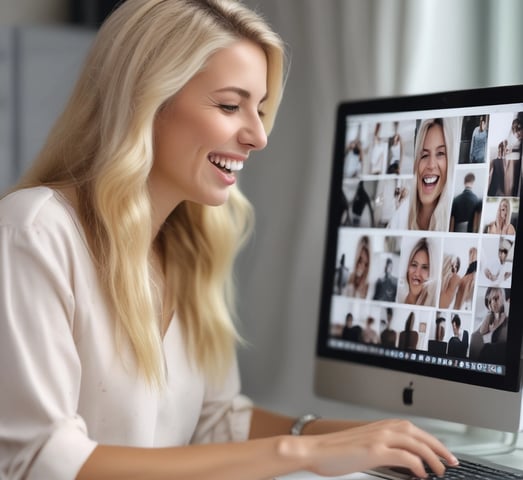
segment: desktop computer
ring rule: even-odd
[[[522,370],[523,296],[519,287],[523,282],[523,226],[519,214],[522,183],[523,85],[342,102],[337,111],[317,341],[315,389],[320,396],[376,408],[391,414],[437,419],[502,432],[518,432],[523,429]]]

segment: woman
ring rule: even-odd
[[[505,290],[501,288],[489,287],[485,294],[485,304],[489,311],[478,330],[483,337],[483,342],[488,343],[504,342],[507,338],[506,333],[506,322],[507,316],[505,312],[505,305],[506,301],[505,294]]]
[[[353,271],[349,276],[349,277],[346,289],[346,295],[350,297],[363,298],[367,297],[369,287],[368,276],[370,268],[370,260],[371,256],[370,249],[370,241],[368,236],[362,236],[357,247]]]
[[[424,120],[421,124],[416,139],[414,168],[413,173],[412,193],[407,196],[403,191],[402,196],[410,200],[402,200],[387,227],[397,229],[446,231],[449,219],[449,206],[451,198],[451,192],[447,180],[453,178],[453,167],[456,157],[455,153],[454,130],[452,123],[456,119],[440,118]]]
[[[345,151],[344,174],[345,178],[354,178],[358,177],[361,173],[362,167],[362,148],[361,143],[359,139],[355,139],[350,142],[347,146]]]
[[[460,269],[460,257],[453,255],[445,254],[443,262],[441,288],[439,302],[440,308],[449,308],[452,306],[461,278],[458,273]]]
[[[488,312],[477,330],[471,335],[470,354],[471,359],[485,362],[500,363],[505,360],[505,353],[506,349],[508,316],[505,311],[506,297],[504,288],[488,287],[485,293],[485,305]]]
[[[368,152],[369,158],[368,169],[369,169],[368,173],[373,174],[379,174],[384,173],[388,154],[388,139],[381,136],[380,132],[381,128],[381,123],[375,123],[373,138]]]
[[[485,232],[490,234],[511,235],[515,235],[515,230],[514,226],[510,223],[511,215],[511,204],[507,198],[502,198],[499,203],[497,211],[495,220],[489,224],[485,228]]]
[[[429,239],[425,238],[420,238],[416,243],[409,256],[405,278],[405,284],[407,291],[402,292],[400,299],[403,303],[417,305],[423,305],[434,306],[435,282],[431,275],[432,269],[432,246]]]
[[[2,437],[0,444],[0,474],[1,478],[76,479],[264,479],[302,469],[329,476],[366,469],[379,464],[399,464],[423,475],[423,460],[440,474],[444,469],[439,457],[456,464],[456,460],[439,441],[409,423],[393,420],[357,426],[355,422],[285,417],[256,408],[240,393],[235,351],[238,336],[232,321],[231,279],[233,260],[249,228],[250,206],[236,186],[236,175],[251,152],[265,147],[280,98],[285,67],[282,42],[260,17],[233,0],[126,0],[101,27],[73,95],[32,169],[0,204],[0,384],[11,386],[0,394]]]

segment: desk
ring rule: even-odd
[[[304,472],[301,472],[281,477],[276,477],[276,480],[324,480],[322,479],[329,480],[377,480],[379,477],[372,476],[362,473],[355,473],[353,474],[335,477],[328,477],[318,476],[310,473]]]

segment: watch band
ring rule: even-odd
[[[301,435],[304,428],[307,424],[311,422],[321,418],[320,416],[314,414],[308,413],[310,414],[305,414],[299,417],[295,422],[291,428],[290,433],[297,436]]]

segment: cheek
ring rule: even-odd
[[[417,165],[416,173],[418,177],[418,182],[420,182],[422,173],[425,166],[425,161],[420,159]]]
[[[440,160],[439,163],[439,168],[441,173],[441,177],[443,181],[442,183],[446,182],[447,176],[447,159],[445,156],[445,158]]]

